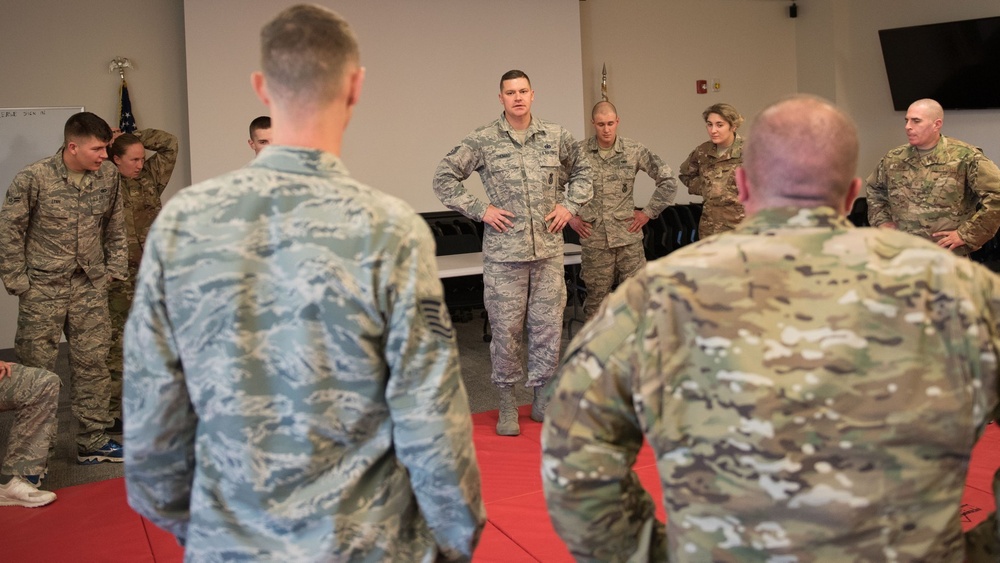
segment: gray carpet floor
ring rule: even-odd
[[[56,371],[63,380],[58,410],[58,433],[56,443],[49,460],[48,475],[43,484],[43,489],[50,490],[80,484],[115,478],[123,476],[123,464],[104,463],[87,466],[77,464],[74,438],[77,424],[70,410],[70,381],[66,343],[61,346]],[[463,380],[469,399],[470,407],[473,413],[498,409],[499,398],[495,388],[490,382],[491,366],[489,344],[483,341],[483,319],[477,310],[469,320],[454,323],[459,349]],[[10,412],[1,412],[0,417],[0,460],[6,453],[6,445],[14,415]],[[517,385],[517,396],[521,405],[530,403],[532,398],[531,390]],[[0,360],[14,361],[13,349],[0,350]],[[568,332],[564,330],[563,349],[568,341]],[[566,318],[572,318],[574,310],[568,307]],[[573,330],[579,329],[579,323],[572,322]]]

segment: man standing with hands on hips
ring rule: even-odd
[[[590,167],[569,131],[556,124],[532,117],[531,110],[534,94],[528,76],[521,70],[510,70],[501,77],[499,99],[504,109],[499,119],[472,132],[447,154],[436,169],[433,190],[445,206],[486,224],[483,243],[484,299],[494,335],[491,342],[492,380],[501,394],[497,434],[514,437],[520,433],[514,386],[524,375],[525,341],[527,345],[527,386],[533,389],[532,420],[542,422],[547,402],[545,387],[557,368],[566,296],[564,274],[562,229],[591,197]],[[489,201],[485,202],[466,190],[461,182],[478,171]]]
[[[652,218],[656,218],[676,197],[677,183],[669,166],[658,156],[638,142],[617,136],[619,118],[615,106],[607,101],[600,101],[592,109],[592,122],[597,133],[581,143],[581,150],[591,163],[594,191],[594,196],[568,224],[579,234],[583,250],[581,275],[587,289],[587,297],[584,306],[586,320],[592,318],[614,283],[616,278],[621,281],[633,275],[646,265],[643,244],[643,226]],[[635,177],[640,170],[647,173],[656,183],[656,189],[645,208],[636,211],[633,197]]]

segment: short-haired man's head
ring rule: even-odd
[[[611,102],[603,100],[594,105],[592,112],[592,120],[596,118],[600,114],[608,114],[613,115],[617,117],[617,111],[615,106]]]
[[[112,138],[112,133],[111,129],[105,120],[93,113],[89,112],[80,112],[71,116],[64,125],[64,143],[68,143],[72,140],[83,140],[92,137],[104,143],[110,143]]]
[[[503,74],[500,80],[499,87],[502,92],[503,88],[503,84],[505,81],[512,80],[520,78],[524,78],[528,83],[530,88],[530,79],[527,74],[520,70],[514,69],[508,71]]]
[[[908,107],[913,108],[920,108],[926,116],[932,120],[941,119],[943,120],[944,114],[943,107],[936,100],[928,98],[924,98],[915,101]]]
[[[136,135],[128,133],[123,133],[114,140],[110,146],[109,151],[110,156],[114,159],[115,157],[120,158],[124,156],[128,149],[130,147],[136,144],[141,144],[141,140]]]
[[[257,117],[250,122],[249,129],[250,138],[254,138],[254,132],[262,129],[271,129],[271,120],[270,116],[263,115]]]
[[[819,97],[799,95],[776,103],[763,110],[756,118],[749,134],[743,154],[743,167],[758,199],[772,203],[805,206],[825,205],[840,206],[847,195],[855,174],[859,149],[857,129],[852,119],[829,102]]]
[[[709,115],[714,113],[720,116],[729,124],[732,129],[737,129],[743,124],[744,120],[743,116],[732,105],[724,103],[718,103],[713,105],[702,112],[703,120],[708,121]]]
[[[313,103],[330,101],[341,95],[346,84],[344,78],[359,64],[359,49],[357,40],[348,23],[333,11],[315,5],[295,5],[281,12],[261,29],[261,63],[271,96],[287,102]]]

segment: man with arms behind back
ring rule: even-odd
[[[754,122],[736,179],[747,218],[725,237],[713,237],[671,253],[622,285],[570,346],[543,430],[543,484],[554,526],[580,560],[623,560],[630,555],[676,561],[928,561],[997,560],[998,551],[986,558],[984,541],[996,548],[996,527],[992,517],[974,532],[976,550],[967,552],[960,521],[960,507],[971,450],[998,403],[998,348],[1000,344],[1000,279],[986,269],[916,237],[894,231],[854,228],[844,217],[862,184],[854,175],[858,153],[857,130],[847,115],[820,99],[799,96],[768,107]],[[630,468],[645,437],[656,454],[668,527],[655,520],[653,503]]]
[[[253,73],[253,88],[271,111],[275,144],[247,167],[181,191],[164,207],[147,240],[132,312],[126,327],[125,434],[129,449],[125,476],[130,505],[184,542],[189,560],[396,561],[469,560],[485,521],[466,393],[460,378],[456,345],[444,304],[429,227],[405,203],[353,181],[337,155],[364,77],[355,36],[345,21],[327,9],[299,5],[284,10],[261,31],[263,73]]]

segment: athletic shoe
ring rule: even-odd
[[[87,452],[79,452],[77,458],[78,463],[87,465],[105,462],[119,463],[123,462],[123,446],[113,439],[109,439],[103,447]]]
[[[0,506],[19,506],[32,508],[46,505],[56,500],[56,494],[49,491],[41,491],[20,476],[13,476],[8,483],[0,486]]]

